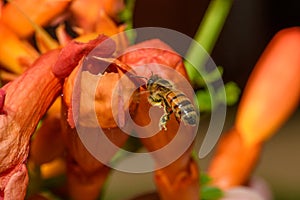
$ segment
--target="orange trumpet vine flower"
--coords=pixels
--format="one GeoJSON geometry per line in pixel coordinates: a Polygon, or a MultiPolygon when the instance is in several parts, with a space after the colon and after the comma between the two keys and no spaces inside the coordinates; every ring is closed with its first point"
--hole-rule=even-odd
{"type": "MultiPolygon", "coordinates": [[[[82,51],[83,47],[93,46],[102,42],[103,36],[99,38],[86,44],[76,43],[71,43],[64,48],[61,52],[59,60],[53,69],[54,73],[58,76],[64,78],[71,72],[68,78],[66,78],[63,91],[63,138],[68,154],[67,169],[69,194],[72,198],[77,199],[85,198],[92,199],[97,197],[105,179],[109,171],[107,167],[92,156],[87,150],[80,139],[75,128],[76,124],[93,129],[95,125],[86,120],[93,111],[87,105],[92,104],[95,100],[95,110],[98,123],[108,138],[115,144],[120,147],[127,140],[128,135],[123,133],[115,120],[112,112],[113,108],[120,108],[117,112],[118,120],[121,124],[125,124],[123,111],[129,110],[132,116],[138,124],[145,125],[149,120],[147,115],[150,105],[143,94],[138,104],[134,99],[128,104],[123,102],[123,97],[119,96],[120,100],[114,101],[113,89],[124,74],[130,71],[132,66],[140,64],[145,65],[152,62],[169,66],[170,69],[174,69],[181,74],[186,77],[186,75],[181,58],[165,44],[157,40],[149,41],[132,47],[132,49],[139,48],[131,53],[129,48],[126,54],[120,57],[120,61],[108,58],[115,46],[108,42],[102,47],[106,47],[97,49],[96,58],[93,62],[89,56],[87,65],[85,59],[81,60],[89,51],[82,51]],[[92,78],[101,71],[103,63],[109,63],[108,68],[102,73],[97,85],[96,94],[85,94],[85,86],[90,79],[96,81],[92,78]],[[74,97],[81,98],[82,95],[88,95],[95,98],[90,102],[79,103],[74,101],[74,97]],[[80,84],[76,86],[76,80],[80,72],[81,79],[80,84]],[[145,47],[148,45],[156,47],[149,49],[139,47],[145,47]],[[73,90],[79,86],[80,93],[73,90]],[[80,109],[72,106],[80,104],[80,109]],[[67,51],[71,49],[74,51],[67,51]]],[[[183,199],[199,199],[199,192],[198,169],[195,163],[191,158],[191,146],[188,146],[185,152],[171,164],[164,168],[156,172],[156,180],[162,199],[183,199]]],[[[141,139],[143,143],[149,151],[154,151],[168,144],[175,135],[179,125],[173,116],[168,125],[168,129],[166,132],[162,131],[153,137],[141,139]]],[[[163,70],[158,66],[153,72],[157,72],[163,75],[163,70]]],[[[132,84],[129,79],[126,89],[132,84]]],[[[162,154],[162,157],[156,157],[157,161],[164,158],[162,154]]],[[[115,152],[110,152],[109,157],[113,156],[115,152]]],[[[128,92],[124,90],[124,96],[128,92]]]]}
{"type": "MultiPolygon", "coordinates": [[[[197,166],[191,157],[192,146],[191,144],[181,156],[165,167],[155,171],[155,179],[161,199],[166,200],[199,199],[199,174],[197,166]]],[[[147,72],[143,71],[139,73],[138,67],[150,65],[148,72],[159,75],[163,77],[167,77],[172,73],[169,71],[164,69],[163,65],[177,72],[187,79],[187,75],[181,57],[176,53],[167,45],[159,40],[150,40],[130,47],[121,58],[121,61],[135,68],[138,76],[147,76],[147,72]]],[[[169,144],[176,135],[178,131],[179,125],[174,116],[171,117],[167,124],[167,130],[161,130],[153,136],[145,138],[143,137],[145,132],[136,132],[141,137],[141,141],[150,153],[151,152],[158,150],[169,144]]],[[[146,126],[151,121],[148,115],[151,106],[146,98],[150,95],[146,93],[141,96],[135,118],[136,123],[142,126],[146,126]]],[[[164,160],[171,155],[166,154],[156,155],[155,159],[158,165],[160,165],[160,161],[164,160]]],[[[182,140],[183,141],[190,139],[191,135],[188,127],[186,128],[186,134],[182,140]]],[[[147,131],[153,131],[151,128],[147,131]]],[[[175,151],[178,149],[174,149],[171,151],[175,151]]]]}
{"type": "Polygon", "coordinates": [[[46,112],[49,107],[59,94],[61,90],[61,83],[59,79],[55,77],[51,70],[57,59],[59,54],[59,50],[52,51],[42,56],[34,63],[32,67],[25,72],[19,77],[6,85],[0,89],[1,100],[0,131],[0,144],[1,148],[0,157],[0,199],[24,199],[28,180],[25,164],[28,155],[30,138],[34,131],[39,121],[46,112]]]}
{"type": "MultiPolygon", "coordinates": [[[[96,124],[91,124],[89,120],[89,115],[95,113],[86,105],[95,104],[95,112],[100,126],[108,138],[115,144],[120,147],[126,142],[128,135],[124,133],[118,127],[114,119],[112,111],[113,107],[123,108],[117,112],[129,109],[132,113],[136,105],[132,104],[123,104],[121,99],[115,104],[111,104],[113,97],[113,88],[115,88],[117,83],[127,70],[131,70],[128,66],[119,62],[108,62],[108,69],[101,73],[101,77],[98,82],[95,94],[90,94],[85,86],[93,83],[95,77],[99,77],[98,73],[103,63],[97,59],[88,57],[94,61],[87,65],[83,61],[89,62],[85,58],[89,52],[93,49],[93,54],[98,57],[111,57],[117,47],[112,40],[102,35],[97,38],[87,43],[72,42],[62,49],[59,59],[53,69],[54,73],[61,78],[67,77],[64,84],[63,91],[63,105],[62,130],[63,140],[68,154],[67,167],[68,190],[69,194],[72,199],[93,199],[97,198],[105,180],[109,172],[109,168],[91,155],[82,142],[78,135],[75,125],[78,124],[83,127],[87,127],[91,129],[96,128],[96,124]],[[86,101],[79,103],[80,95],[90,95],[91,98],[86,101]],[[78,85],[79,76],[82,81],[78,85]],[[79,87],[79,92],[73,91],[79,87]],[[100,48],[96,47],[101,43],[100,48]],[[74,104],[81,107],[74,106],[74,104]]],[[[112,157],[115,152],[110,152],[108,157],[112,157]]],[[[98,147],[101,148],[101,140],[98,147]]],[[[121,118],[124,115],[120,114],[121,118]]]]}
{"type": "Polygon", "coordinates": [[[235,124],[231,131],[221,140],[216,154],[209,168],[209,173],[214,179],[214,183],[222,188],[226,188],[238,185],[243,184],[247,181],[254,166],[261,152],[261,147],[265,141],[273,135],[276,131],[288,118],[299,103],[300,91],[300,81],[299,77],[300,71],[300,27],[294,27],[285,29],[277,33],[268,45],[261,56],[252,73],[247,84],[240,104],[238,110],[235,124]]]}
{"type": "MultiPolygon", "coordinates": [[[[117,15],[124,7],[123,0],[91,0],[85,1],[81,0],[77,0],[72,3],[70,7],[70,10],[72,17],[70,20],[74,30],[81,36],[89,35],[94,34],[104,34],[108,36],[112,36],[118,34],[117,37],[112,37],[118,45],[116,51],[117,52],[126,48],[128,43],[125,35],[126,34],[122,32],[125,30],[125,25],[118,25],[115,19],[117,19],[117,15]],[[86,10],[90,10],[87,14],[86,10]]],[[[60,35],[63,33],[60,30],[60,35]]]]}

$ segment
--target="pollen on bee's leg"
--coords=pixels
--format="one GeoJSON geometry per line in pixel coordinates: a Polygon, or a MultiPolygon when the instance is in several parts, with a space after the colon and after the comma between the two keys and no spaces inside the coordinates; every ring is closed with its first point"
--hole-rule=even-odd
{"type": "Polygon", "coordinates": [[[169,119],[169,114],[167,113],[163,115],[160,119],[160,123],[159,124],[160,130],[165,129],[163,130],[167,130],[166,124],[169,119]]]}
{"type": "Polygon", "coordinates": [[[5,114],[6,114],[6,111],[4,109],[4,105],[5,101],[6,91],[2,89],[0,89],[0,115],[5,114]]]}
{"type": "Polygon", "coordinates": [[[166,132],[167,130],[166,124],[161,124],[160,123],[159,128],[160,131],[164,129],[166,132]]]}

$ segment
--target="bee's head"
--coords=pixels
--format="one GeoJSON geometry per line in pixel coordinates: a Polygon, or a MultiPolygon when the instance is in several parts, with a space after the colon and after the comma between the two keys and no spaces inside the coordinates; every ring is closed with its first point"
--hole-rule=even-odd
{"type": "Polygon", "coordinates": [[[148,88],[154,84],[159,78],[159,76],[158,75],[154,75],[152,74],[148,80],[146,85],[147,87],[148,88]]]}

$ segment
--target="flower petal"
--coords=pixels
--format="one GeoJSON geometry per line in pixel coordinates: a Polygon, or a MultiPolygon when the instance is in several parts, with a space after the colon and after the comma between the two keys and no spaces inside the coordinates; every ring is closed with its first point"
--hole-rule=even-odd
{"type": "MultiPolygon", "coordinates": [[[[59,54],[59,50],[52,51],[42,56],[36,61],[32,67],[15,80],[7,84],[2,88],[6,93],[3,109],[7,114],[0,115],[0,144],[1,148],[0,157],[0,193],[5,189],[7,184],[16,172],[16,171],[26,160],[28,155],[30,138],[34,131],[39,121],[44,115],[51,104],[56,98],[58,96],[61,89],[61,81],[55,77],[51,71],[51,69],[57,59],[59,54]]],[[[25,185],[21,185],[18,187],[22,187],[25,185]]]]}

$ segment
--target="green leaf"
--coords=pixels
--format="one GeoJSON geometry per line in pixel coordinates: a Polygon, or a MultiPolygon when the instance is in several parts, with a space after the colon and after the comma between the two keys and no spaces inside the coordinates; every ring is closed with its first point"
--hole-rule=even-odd
{"type": "Polygon", "coordinates": [[[212,178],[210,176],[205,173],[201,173],[200,176],[200,185],[202,186],[207,185],[210,181],[211,183],[212,178]]]}
{"type": "Polygon", "coordinates": [[[119,18],[122,22],[122,23],[126,24],[126,28],[125,33],[127,37],[130,44],[134,44],[134,42],[136,38],[136,32],[133,28],[133,17],[135,4],[135,0],[126,0],[125,3],[126,4],[124,9],[119,13],[119,18]]]}
{"type": "Polygon", "coordinates": [[[223,195],[222,189],[221,191],[219,188],[207,186],[205,186],[201,188],[201,200],[216,200],[220,199],[223,195]]]}
{"type": "Polygon", "coordinates": [[[241,91],[237,84],[233,82],[229,82],[225,84],[226,100],[227,105],[231,106],[232,105],[233,105],[238,101],[241,91]]]}
{"type": "Polygon", "coordinates": [[[200,194],[201,200],[217,200],[223,196],[223,194],[222,190],[216,187],[215,187],[208,185],[211,182],[212,178],[207,174],[202,172],[200,175],[200,181],[201,189],[200,194]]]}
{"type": "Polygon", "coordinates": [[[119,17],[121,21],[125,23],[127,27],[125,28],[130,29],[132,29],[133,20],[133,16],[135,4],[135,0],[128,0],[124,3],[126,3],[125,8],[119,13],[119,17]]]}
{"type": "Polygon", "coordinates": [[[210,91],[204,90],[200,90],[196,92],[196,99],[199,105],[199,108],[200,112],[210,112],[212,108],[211,103],[211,98],[209,92],[210,91]]]}

